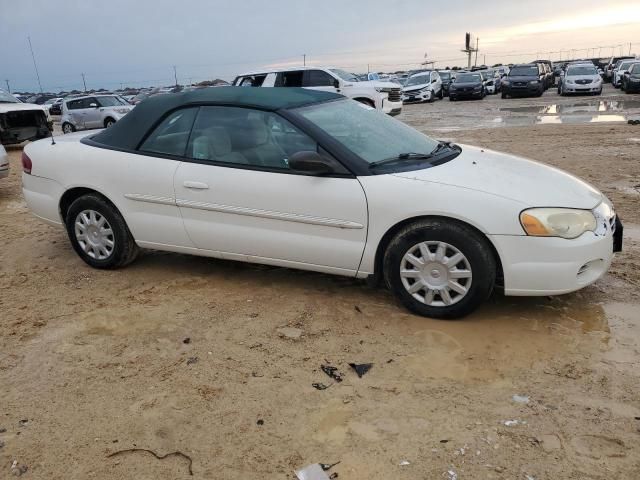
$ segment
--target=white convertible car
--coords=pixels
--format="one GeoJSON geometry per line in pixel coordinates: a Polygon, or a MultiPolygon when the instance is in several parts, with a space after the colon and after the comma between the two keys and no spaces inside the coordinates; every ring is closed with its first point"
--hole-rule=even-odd
{"type": "Polygon", "coordinates": [[[551,295],[574,291],[594,282],[608,270],[614,252],[621,249],[622,227],[609,200],[592,186],[562,171],[515,156],[434,140],[371,108],[333,93],[300,89],[252,89],[228,87],[149,98],[111,128],[90,134],[73,134],[29,144],[23,152],[23,192],[32,213],[49,223],[66,227],[73,248],[84,261],[95,268],[118,268],[133,261],[140,247],[318,271],[361,278],[382,279],[407,308],[422,315],[439,318],[457,318],[468,314],[487,298],[497,284],[508,295],[551,295]]]}

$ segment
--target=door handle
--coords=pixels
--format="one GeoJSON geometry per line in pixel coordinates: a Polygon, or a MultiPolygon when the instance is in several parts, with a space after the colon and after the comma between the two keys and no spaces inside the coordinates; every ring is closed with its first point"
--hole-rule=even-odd
{"type": "Polygon", "coordinates": [[[207,189],[210,187],[205,183],[193,181],[184,181],[183,185],[185,188],[202,190],[207,189]]]}

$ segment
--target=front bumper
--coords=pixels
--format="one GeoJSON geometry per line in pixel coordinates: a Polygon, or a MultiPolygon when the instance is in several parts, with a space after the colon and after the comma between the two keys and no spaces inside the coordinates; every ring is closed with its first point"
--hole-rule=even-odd
{"type": "Polygon", "coordinates": [[[563,86],[564,93],[594,93],[602,91],[602,84],[600,83],[595,84],[595,83],[583,85],[577,84],[569,84],[565,82],[563,86]]]}
{"type": "Polygon", "coordinates": [[[614,233],[610,232],[601,236],[588,232],[575,239],[550,238],[522,236],[493,235],[491,239],[499,253],[503,267],[505,287],[505,295],[518,296],[539,296],[563,294],[575,291],[592,284],[604,275],[611,264],[616,246],[621,248],[622,228],[621,222],[614,233]]]}
{"type": "Polygon", "coordinates": [[[0,159],[0,178],[4,178],[8,176],[9,174],[9,166],[8,159],[6,162],[8,163],[4,163],[2,162],[6,161],[1,158],[0,159]]]}
{"type": "Polygon", "coordinates": [[[402,110],[403,101],[391,101],[387,99],[383,99],[382,104],[382,111],[386,114],[393,116],[400,114],[402,110]]]}
{"type": "Polygon", "coordinates": [[[495,85],[487,85],[486,87],[485,85],[486,92],[489,94],[493,94],[496,92],[496,88],[495,85]]]}
{"type": "Polygon", "coordinates": [[[635,91],[640,91],[640,82],[637,82],[627,81],[625,85],[625,91],[628,93],[637,92],[635,91]]]}
{"type": "Polygon", "coordinates": [[[418,103],[428,101],[432,99],[431,89],[423,91],[419,91],[403,92],[402,99],[403,103],[418,103]]]}
{"type": "Polygon", "coordinates": [[[477,90],[472,91],[450,90],[449,95],[449,97],[454,99],[475,98],[481,98],[482,96],[482,91],[475,91],[477,90]]]}
{"type": "Polygon", "coordinates": [[[511,85],[507,86],[503,85],[502,90],[505,94],[513,96],[523,96],[536,95],[545,89],[540,83],[536,85],[516,86],[511,85]]]}

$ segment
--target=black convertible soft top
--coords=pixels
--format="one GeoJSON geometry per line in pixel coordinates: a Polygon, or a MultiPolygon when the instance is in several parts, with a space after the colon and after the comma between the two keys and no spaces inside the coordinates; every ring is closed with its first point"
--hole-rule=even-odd
{"type": "Polygon", "coordinates": [[[298,88],[225,87],[214,87],[201,89],[183,93],[158,95],[145,100],[138,105],[113,126],[93,136],[85,138],[86,143],[95,143],[118,149],[132,150],[136,148],[150,129],[170,112],[180,107],[195,105],[222,105],[254,108],[271,111],[294,108],[337,99],[345,97],[334,93],[298,88]]]}

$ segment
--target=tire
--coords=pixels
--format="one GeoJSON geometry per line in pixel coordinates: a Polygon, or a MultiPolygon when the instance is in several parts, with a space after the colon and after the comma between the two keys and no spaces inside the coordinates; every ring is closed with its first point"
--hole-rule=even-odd
{"type": "Polygon", "coordinates": [[[113,118],[107,117],[104,122],[104,126],[105,128],[109,128],[115,124],[116,122],[113,118]]]}
{"type": "Polygon", "coordinates": [[[454,102],[456,99],[449,94],[449,100],[452,102],[454,102]]]}
{"type": "Polygon", "coordinates": [[[444,97],[444,94],[442,86],[438,95],[438,97],[441,101],[444,97]]]}
{"type": "Polygon", "coordinates": [[[68,235],[74,249],[83,261],[94,268],[111,269],[122,267],[135,260],[139,250],[123,218],[116,208],[107,200],[99,194],[91,193],[80,197],[71,204],[66,215],[65,222],[68,235]],[[85,225],[86,236],[96,236],[96,243],[89,239],[79,238],[83,229],[78,223],[85,225]],[[102,218],[105,222],[100,226],[102,218]]]}
{"type": "Polygon", "coordinates": [[[507,97],[507,96],[506,92],[502,91],[501,96],[502,99],[506,99],[507,97]]]}
{"type": "Polygon", "coordinates": [[[489,297],[493,290],[496,278],[496,263],[488,240],[471,228],[455,221],[443,219],[421,220],[404,227],[396,234],[387,247],[383,260],[383,274],[388,287],[407,309],[422,316],[443,319],[458,319],[472,312],[489,297]],[[429,255],[434,255],[427,263],[423,262],[424,274],[406,258],[412,258],[420,264],[426,247],[429,251],[429,255]],[[461,259],[454,265],[446,266],[437,260],[440,253],[445,261],[459,255],[461,259]],[[458,290],[452,290],[447,287],[452,284],[447,281],[451,271],[457,272],[455,277],[458,290]],[[425,281],[434,282],[435,289],[427,289],[425,281]],[[412,293],[408,291],[416,284],[420,288],[412,293]],[[401,275],[401,269],[410,275],[401,275]],[[470,271],[471,276],[464,278],[460,275],[468,275],[470,271]],[[467,290],[463,295],[459,290],[467,290]],[[407,257],[411,253],[416,255],[407,257]]]}
{"type": "Polygon", "coordinates": [[[75,127],[71,124],[67,122],[66,122],[62,124],[62,128],[63,134],[65,134],[72,133],[76,131],[75,127]]]}
{"type": "Polygon", "coordinates": [[[431,90],[431,92],[429,100],[426,102],[430,103],[434,103],[436,99],[436,96],[434,90],[431,90]]]}

